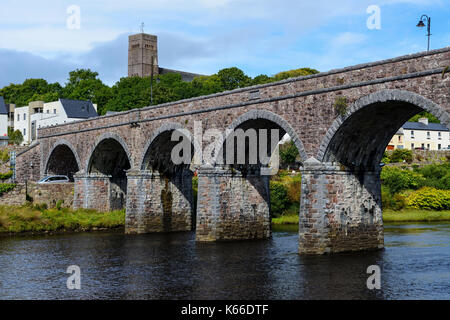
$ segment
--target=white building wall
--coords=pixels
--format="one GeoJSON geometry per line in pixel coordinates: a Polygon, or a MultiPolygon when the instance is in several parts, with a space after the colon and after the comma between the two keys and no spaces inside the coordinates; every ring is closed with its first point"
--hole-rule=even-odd
{"type": "Polygon", "coordinates": [[[0,114],[0,136],[8,136],[8,114],[0,114]]]}
{"type": "Polygon", "coordinates": [[[29,108],[30,107],[27,106],[23,107],[15,108],[14,121],[14,130],[19,130],[22,134],[24,138],[22,145],[29,144],[30,142],[30,121],[29,108]]]}
{"type": "Polygon", "coordinates": [[[450,131],[438,131],[416,130],[409,130],[404,129],[404,133],[405,149],[411,149],[421,147],[431,150],[437,150],[446,148],[450,148],[450,131]]]}

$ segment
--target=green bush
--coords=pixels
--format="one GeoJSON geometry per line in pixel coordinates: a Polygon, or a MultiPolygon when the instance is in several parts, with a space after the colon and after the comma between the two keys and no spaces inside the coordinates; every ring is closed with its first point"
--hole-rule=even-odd
{"type": "Polygon", "coordinates": [[[281,216],[289,206],[288,190],[283,183],[276,181],[270,181],[270,194],[271,212],[273,217],[281,216]]]}
{"type": "Polygon", "coordinates": [[[398,193],[403,190],[412,189],[417,189],[425,185],[425,178],[419,173],[415,172],[411,170],[403,170],[399,168],[393,167],[389,167],[385,166],[382,170],[381,175],[382,184],[388,188],[392,194],[398,193]]]}
{"type": "Polygon", "coordinates": [[[433,188],[429,187],[425,187],[418,190],[413,193],[408,197],[407,202],[410,207],[418,209],[437,210],[450,210],[450,190],[440,190],[433,188]]]}
{"type": "Polygon", "coordinates": [[[403,209],[408,206],[407,205],[407,199],[405,195],[401,194],[392,194],[389,189],[385,186],[382,186],[381,189],[382,205],[383,209],[392,209],[397,211],[403,209]]]}
{"type": "Polygon", "coordinates": [[[0,195],[2,195],[2,194],[10,191],[13,190],[16,185],[17,184],[9,183],[0,183],[0,195]]]}
{"type": "Polygon", "coordinates": [[[407,149],[395,149],[389,158],[390,162],[391,163],[395,163],[402,162],[404,161],[408,163],[412,163],[413,158],[412,151],[407,149]]]}
{"type": "Polygon", "coordinates": [[[13,174],[13,173],[14,172],[10,171],[5,173],[0,173],[0,180],[5,180],[10,178],[13,174]]]}
{"type": "Polygon", "coordinates": [[[421,174],[425,179],[424,186],[434,187],[435,188],[445,190],[450,189],[450,164],[433,164],[425,166],[424,167],[415,169],[414,171],[421,174]]]}

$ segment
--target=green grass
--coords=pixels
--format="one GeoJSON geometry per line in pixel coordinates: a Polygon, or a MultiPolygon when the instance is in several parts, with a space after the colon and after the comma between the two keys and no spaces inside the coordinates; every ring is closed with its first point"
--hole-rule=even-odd
{"type": "Polygon", "coordinates": [[[22,206],[18,207],[6,206],[0,206],[0,233],[9,233],[32,232],[40,233],[44,232],[65,231],[87,231],[108,228],[114,228],[123,227],[125,223],[125,212],[124,210],[105,213],[82,209],[74,210],[63,208],[61,210],[53,209],[44,209],[34,206],[22,206]]]}
{"type": "Polygon", "coordinates": [[[276,218],[272,218],[272,224],[276,225],[289,224],[298,224],[299,222],[299,216],[297,215],[283,215],[281,216],[276,218]]]}
{"type": "Polygon", "coordinates": [[[420,222],[443,221],[450,221],[450,210],[436,211],[423,210],[415,209],[405,209],[400,211],[396,211],[385,209],[383,212],[383,222],[420,222]]]}
{"type": "MultiPolygon", "coordinates": [[[[387,223],[392,222],[421,222],[444,221],[450,221],[450,210],[437,211],[433,211],[413,209],[405,209],[400,211],[396,211],[385,209],[383,212],[383,221],[387,223]]],[[[272,225],[294,224],[299,224],[299,219],[298,215],[292,214],[287,215],[283,215],[276,218],[272,218],[272,225]]]]}

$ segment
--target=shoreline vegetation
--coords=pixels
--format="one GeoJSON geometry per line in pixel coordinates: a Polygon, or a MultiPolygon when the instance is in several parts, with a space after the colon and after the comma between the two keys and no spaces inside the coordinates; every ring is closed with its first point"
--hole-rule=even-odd
{"type": "MultiPolygon", "coordinates": [[[[27,234],[52,234],[56,233],[98,231],[124,228],[125,223],[125,210],[115,211],[105,213],[92,210],[81,209],[75,210],[67,208],[56,208],[50,209],[40,206],[23,205],[25,206],[0,206],[0,235],[27,234]]],[[[427,222],[450,221],[450,210],[436,211],[409,209],[397,211],[387,209],[383,211],[383,219],[384,223],[406,222],[427,222]]],[[[284,225],[289,226],[299,225],[299,216],[295,214],[289,214],[272,218],[272,225],[275,227],[284,225]]]]}
{"type": "MultiPolygon", "coordinates": [[[[384,209],[383,212],[383,223],[402,222],[435,222],[450,221],[450,210],[436,211],[423,210],[413,209],[406,209],[399,211],[384,209]]],[[[272,218],[272,224],[274,225],[299,224],[299,215],[283,215],[279,217],[272,218]]]]}
{"type": "Polygon", "coordinates": [[[24,205],[22,206],[0,206],[0,234],[4,234],[35,233],[40,234],[70,232],[96,231],[114,229],[125,227],[125,210],[115,211],[103,213],[93,210],[81,209],[75,210],[67,208],[57,208],[47,209],[46,206],[33,205],[24,205]]]}

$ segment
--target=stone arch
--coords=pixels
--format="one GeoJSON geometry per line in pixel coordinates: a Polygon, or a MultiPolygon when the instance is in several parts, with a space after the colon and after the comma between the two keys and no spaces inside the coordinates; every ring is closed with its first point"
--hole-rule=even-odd
{"type": "Polygon", "coordinates": [[[55,152],[64,152],[70,151],[74,159],[68,159],[69,163],[67,168],[66,173],[60,172],[62,173],[54,173],[57,174],[63,174],[68,175],[70,179],[73,179],[73,174],[81,170],[81,163],[80,159],[76,150],[73,146],[67,139],[61,139],[53,144],[45,160],[43,170],[44,175],[48,174],[49,168],[52,164],[51,159],[52,161],[52,156],[55,156],[55,152]],[[65,148],[67,150],[61,150],[65,148]],[[73,170],[70,169],[73,168],[73,170]],[[75,168],[76,165],[76,170],[75,168]]]}
{"type": "Polygon", "coordinates": [[[160,127],[153,131],[144,148],[138,163],[140,170],[144,169],[145,165],[146,158],[151,146],[162,133],[169,132],[176,130],[184,130],[188,134],[186,138],[191,142],[194,147],[194,154],[201,154],[201,149],[197,141],[193,137],[191,133],[184,127],[180,123],[174,122],[168,122],[161,125],[160,127]]]}
{"type": "Polygon", "coordinates": [[[270,111],[262,109],[255,109],[247,112],[241,115],[236,119],[232,123],[227,129],[228,133],[224,133],[223,142],[225,142],[228,137],[234,130],[247,121],[261,119],[266,120],[272,122],[277,125],[285,131],[291,138],[297,148],[299,152],[300,156],[302,162],[307,160],[307,154],[302,142],[298,136],[296,132],[289,123],[289,122],[280,116],[270,111]]]}
{"type": "Polygon", "coordinates": [[[97,138],[95,143],[88,153],[88,156],[85,162],[85,169],[86,173],[89,173],[91,163],[93,155],[98,146],[105,140],[110,139],[112,139],[119,143],[125,152],[131,166],[132,166],[133,158],[132,160],[131,154],[127,145],[127,144],[122,137],[117,134],[113,133],[104,133],[97,138]]]}
{"type": "MultiPolygon", "coordinates": [[[[357,163],[352,163],[349,167],[362,165],[374,167],[381,159],[380,151],[384,149],[386,145],[398,129],[412,116],[421,111],[426,111],[431,113],[439,119],[443,125],[449,127],[450,123],[450,115],[441,107],[432,101],[416,93],[404,90],[392,89],[387,89],[370,94],[359,99],[354,102],[343,116],[339,116],[331,125],[322,141],[317,154],[317,159],[323,162],[341,162],[336,157],[332,156],[333,149],[338,150],[335,144],[341,142],[338,135],[345,136],[350,140],[344,131],[350,132],[349,125],[353,122],[366,111],[366,115],[374,121],[381,120],[386,120],[388,121],[384,127],[380,126],[380,128],[389,129],[383,138],[373,138],[372,142],[379,145],[378,149],[372,150],[371,154],[362,155],[361,150],[358,155],[365,160],[357,163]],[[387,110],[393,112],[392,117],[382,117],[374,113],[383,107],[387,110]],[[371,111],[367,111],[372,107],[371,111]],[[370,161],[369,157],[373,160],[370,161]]],[[[376,136],[374,128],[373,133],[366,136],[376,136]]],[[[340,163],[348,166],[350,163],[340,163]]],[[[366,128],[371,128],[367,123],[366,128]]]]}

